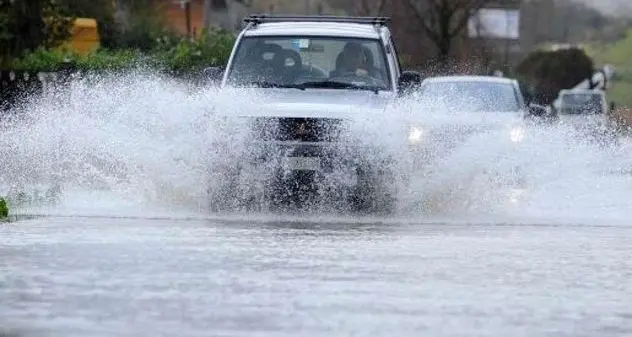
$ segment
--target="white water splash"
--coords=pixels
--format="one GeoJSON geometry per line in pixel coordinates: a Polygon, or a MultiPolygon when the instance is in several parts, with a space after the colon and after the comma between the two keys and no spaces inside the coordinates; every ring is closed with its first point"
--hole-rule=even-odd
{"type": "MultiPolygon", "coordinates": [[[[230,164],[234,154],[244,150],[239,127],[227,125],[211,118],[213,111],[240,111],[257,108],[256,98],[237,91],[196,90],[177,82],[146,73],[131,73],[127,75],[73,83],[69,94],[55,94],[34,98],[15,113],[25,118],[2,126],[0,136],[0,194],[39,188],[42,195],[53,186],[61,186],[61,199],[57,204],[17,210],[23,212],[93,215],[97,213],[157,215],[177,212],[205,214],[206,189],[210,185],[208,171],[209,165],[230,164]]],[[[491,131],[471,138],[455,148],[415,177],[407,192],[399,196],[404,213],[398,216],[406,220],[437,217],[458,219],[479,217],[571,221],[579,219],[602,220],[620,220],[632,213],[631,146],[602,147],[593,143],[581,141],[581,137],[565,127],[532,130],[520,144],[499,140],[507,137],[491,131]],[[519,167],[522,181],[516,185],[512,171],[519,167]]],[[[386,149],[393,144],[394,154],[400,154],[393,136],[405,129],[384,130],[383,119],[366,121],[371,130],[385,132],[383,137],[367,134],[372,142],[385,142],[386,149]]],[[[423,107],[411,100],[390,109],[386,118],[403,121],[412,113],[423,111],[423,107]]],[[[463,122],[463,116],[424,114],[423,119],[430,124],[448,124],[456,120],[463,122]]]]}

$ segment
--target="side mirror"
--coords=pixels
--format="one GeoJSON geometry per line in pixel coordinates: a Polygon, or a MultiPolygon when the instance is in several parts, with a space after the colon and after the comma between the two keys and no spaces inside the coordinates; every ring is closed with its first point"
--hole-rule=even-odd
{"type": "Polygon", "coordinates": [[[403,71],[399,79],[398,85],[399,93],[403,93],[407,92],[412,89],[416,86],[420,85],[422,81],[422,77],[420,73],[415,71],[403,71]]]}
{"type": "Polygon", "coordinates": [[[540,118],[545,117],[548,113],[547,109],[543,106],[535,104],[530,104],[528,107],[528,115],[532,117],[536,117],[540,118]]]}
{"type": "Polygon", "coordinates": [[[208,67],[203,70],[203,79],[204,81],[208,81],[214,83],[220,82],[222,78],[224,73],[224,68],[222,67],[208,67]]]}

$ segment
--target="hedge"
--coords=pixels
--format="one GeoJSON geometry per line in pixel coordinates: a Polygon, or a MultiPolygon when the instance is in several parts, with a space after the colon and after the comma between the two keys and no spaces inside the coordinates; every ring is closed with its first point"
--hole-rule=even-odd
{"type": "Polygon", "coordinates": [[[175,40],[165,37],[159,41],[158,47],[148,52],[131,49],[117,50],[100,49],[85,56],[59,49],[48,49],[40,48],[34,51],[25,53],[22,57],[12,60],[9,68],[14,71],[31,72],[52,72],[69,68],[86,71],[120,70],[143,66],[148,66],[161,70],[177,72],[189,71],[194,72],[199,71],[206,67],[219,65],[227,62],[235,40],[235,36],[227,31],[211,30],[202,32],[197,38],[188,40],[184,38],[175,40]]]}
{"type": "Polygon", "coordinates": [[[525,84],[534,89],[534,98],[537,103],[548,105],[554,101],[560,90],[572,88],[580,82],[584,80],[592,78],[594,69],[592,60],[582,49],[572,48],[555,51],[536,51],[528,55],[515,69],[516,73],[515,77],[525,82],[525,84]]]}
{"type": "Polygon", "coordinates": [[[5,221],[7,220],[9,215],[9,211],[7,203],[5,199],[0,197],[0,221],[5,221]]]}

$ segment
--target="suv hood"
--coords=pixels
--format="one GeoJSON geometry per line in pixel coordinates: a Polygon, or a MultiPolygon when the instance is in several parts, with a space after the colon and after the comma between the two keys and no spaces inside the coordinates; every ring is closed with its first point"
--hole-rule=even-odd
{"type": "Polygon", "coordinates": [[[220,115],[239,117],[294,117],[317,118],[337,118],[348,119],[365,118],[370,115],[383,113],[388,103],[392,100],[393,96],[391,92],[380,92],[376,93],[371,91],[357,90],[323,89],[306,89],[306,90],[278,88],[264,89],[250,89],[240,90],[235,99],[242,100],[234,104],[233,108],[226,111],[218,111],[220,115]]]}

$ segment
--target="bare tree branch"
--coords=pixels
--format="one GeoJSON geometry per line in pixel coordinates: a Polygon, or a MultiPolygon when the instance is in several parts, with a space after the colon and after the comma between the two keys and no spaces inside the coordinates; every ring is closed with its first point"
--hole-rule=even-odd
{"type": "Polygon", "coordinates": [[[462,31],[466,28],[470,18],[477,11],[493,0],[409,0],[409,2],[419,20],[420,25],[428,37],[437,47],[442,58],[447,58],[452,46],[453,39],[460,35],[462,31]]]}
{"type": "Polygon", "coordinates": [[[357,14],[361,16],[378,16],[383,14],[386,3],[386,0],[356,0],[355,10],[357,14]]]}
{"type": "Polygon", "coordinates": [[[384,0],[379,0],[379,2],[377,8],[377,14],[375,15],[382,15],[384,13],[384,9],[386,4],[386,1],[384,0]]]}
{"type": "Polygon", "coordinates": [[[435,27],[437,20],[436,15],[436,11],[425,11],[419,4],[414,1],[411,1],[411,7],[415,15],[418,19],[421,27],[429,38],[437,45],[441,38],[437,32],[434,27],[435,27]]]}
{"type": "MultiPolygon", "coordinates": [[[[471,17],[486,4],[490,2],[489,0],[473,0],[471,1],[467,1],[461,9],[462,13],[461,12],[461,17],[451,31],[449,36],[455,36],[459,34],[467,25],[471,17]]],[[[456,12],[460,9],[458,7],[453,10],[456,12]]]]}

